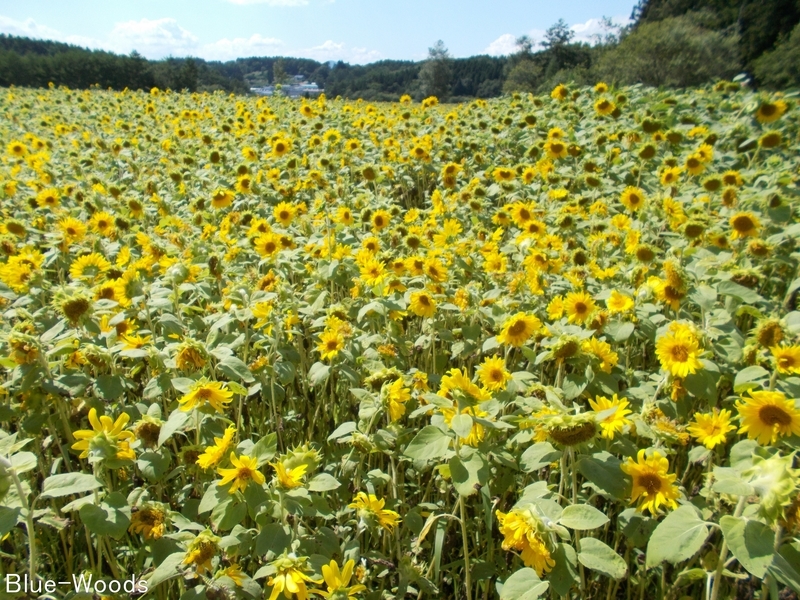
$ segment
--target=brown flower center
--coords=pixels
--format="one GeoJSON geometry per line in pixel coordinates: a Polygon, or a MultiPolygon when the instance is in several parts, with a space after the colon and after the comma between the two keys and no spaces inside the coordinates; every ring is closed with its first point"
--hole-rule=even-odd
{"type": "Polygon", "coordinates": [[[653,495],[660,491],[662,482],[659,476],[651,473],[639,475],[638,484],[644,488],[649,496],[653,495]]]}
{"type": "Polygon", "coordinates": [[[767,405],[759,408],[759,418],[761,422],[769,426],[779,425],[784,426],[789,426],[792,422],[792,417],[781,408],[773,405],[767,405]]]}
{"type": "Polygon", "coordinates": [[[673,347],[671,351],[672,357],[674,361],[681,362],[686,362],[689,356],[688,350],[685,346],[679,345],[673,347]]]}

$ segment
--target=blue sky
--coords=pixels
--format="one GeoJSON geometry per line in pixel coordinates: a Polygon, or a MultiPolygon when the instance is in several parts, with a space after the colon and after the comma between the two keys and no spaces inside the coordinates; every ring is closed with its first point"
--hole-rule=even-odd
{"type": "Polygon", "coordinates": [[[599,20],[606,15],[621,23],[629,17],[635,0],[547,2],[539,0],[139,0],[133,2],[118,0],[35,0],[27,2],[0,0],[0,33],[59,40],[85,46],[127,53],[135,49],[148,58],[191,55],[219,61],[248,56],[300,56],[322,60],[342,60],[355,64],[384,59],[423,60],[429,47],[441,38],[455,58],[479,54],[506,54],[513,50],[513,39],[525,33],[539,40],[546,29],[561,17],[574,28],[576,39],[588,40],[602,31],[599,20]]]}

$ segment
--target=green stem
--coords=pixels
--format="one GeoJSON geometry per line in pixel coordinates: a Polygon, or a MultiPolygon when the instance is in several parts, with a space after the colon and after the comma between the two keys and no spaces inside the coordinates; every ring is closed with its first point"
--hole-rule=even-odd
{"type": "Polygon", "coordinates": [[[32,505],[28,503],[27,495],[24,491],[19,477],[11,463],[6,457],[0,457],[0,464],[11,476],[15,485],[19,499],[25,511],[28,542],[29,558],[29,577],[32,582],[38,578],[36,566],[37,560],[37,554],[33,516],[32,505]]]}
{"type": "MultiPolygon", "coordinates": [[[[713,584],[709,600],[717,600],[722,574],[728,553],[727,541],[723,538],[718,561],[714,576],[713,584]]],[[[744,509],[746,497],[742,496],[739,500],[733,516],[736,518],[740,517],[744,509]]]]}
{"type": "Polygon", "coordinates": [[[469,556],[468,534],[466,524],[466,517],[463,496],[460,496],[459,500],[460,510],[460,519],[464,557],[465,577],[465,582],[466,596],[467,600],[472,600],[471,578],[469,556]]]}

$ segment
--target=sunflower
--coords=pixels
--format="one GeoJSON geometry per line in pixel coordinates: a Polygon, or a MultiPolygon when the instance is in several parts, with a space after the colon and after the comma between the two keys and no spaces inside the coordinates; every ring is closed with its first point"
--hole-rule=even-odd
{"type": "Polygon", "coordinates": [[[638,211],[645,205],[645,198],[643,190],[639,188],[631,186],[627,186],[620,196],[620,201],[625,207],[634,212],[638,211]]]}
{"type": "Polygon", "coordinates": [[[270,463],[270,465],[276,470],[276,477],[281,488],[288,490],[302,486],[302,480],[308,468],[308,464],[304,463],[296,467],[288,469],[285,466],[282,462],[270,463]]]}
{"type": "Polygon", "coordinates": [[[378,232],[384,229],[389,225],[391,220],[391,216],[388,211],[382,209],[374,212],[371,218],[371,221],[374,231],[378,232]]]}
{"type": "Polygon", "coordinates": [[[234,198],[234,194],[232,191],[222,188],[218,188],[213,192],[211,200],[212,207],[216,209],[225,208],[231,205],[234,198]]]}
{"type": "Polygon", "coordinates": [[[545,530],[541,521],[529,509],[514,509],[506,513],[496,511],[500,534],[504,536],[502,547],[505,551],[514,550],[519,551],[524,564],[528,567],[533,568],[540,577],[554,568],[556,564],[545,541],[547,538],[542,535],[545,530]]]}
{"type": "Polygon", "coordinates": [[[759,123],[771,123],[779,119],[787,110],[787,104],[782,100],[778,100],[773,102],[764,102],[760,104],[756,112],[755,116],[759,123]]]}
{"type": "Polygon", "coordinates": [[[22,142],[17,140],[12,140],[7,146],[7,153],[12,156],[17,158],[21,158],[25,157],[28,153],[28,149],[26,145],[22,142]]]}
{"type": "Polygon", "coordinates": [[[568,152],[567,144],[558,139],[551,139],[544,143],[544,149],[548,157],[552,159],[559,158],[564,158],[567,156],[568,152]]]}
{"type": "Polygon", "coordinates": [[[372,287],[380,284],[386,276],[385,266],[382,261],[375,259],[369,259],[360,266],[360,274],[363,281],[367,286],[372,287]]]}
{"type": "Polygon", "coordinates": [[[436,313],[437,303],[433,297],[427,291],[418,291],[416,292],[412,292],[410,296],[409,308],[415,315],[426,318],[430,318],[436,313]]]}
{"type": "Polygon", "coordinates": [[[245,491],[251,481],[260,486],[265,483],[265,476],[258,469],[258,464],[256,458],[244,455],[237,457],[235,453],[231,452],[230,457],[230,461],[233,466],[232,468],[218,468],[217,473],[223,477],[216,485],[221,486],[230,484],[229,493],[234,495],[237,490],[245,491]]]}
{"type": "Polygon", "coordinates": [[[40,191],[37,195],[36,200],[38,205],[43,208],[55,208],[59,206],[60,202],[60,195],[57,189],[52,188],[48,188],[40,191]]]}
{"type": "Polygon", "coordinates": [[[751,212],[739,212],[730,217],[729,223],[733,231],[731,238],[736,239],[752,236],[757,236],[761,225],[759,219],[751,212]]]}
{"type": "Polygon", "coordinates": [[[496,336],[499,344],[509,345],[519,347],[526,343],[529,338],[542,328],[542,322],[534,315],[519,312],[505,321],[502,328],[501,333],[496,336]]]}
{"type": "Polygon", "coordinates": [[[187,565],[193,565],[198,575],[202,575],[212,570],[211,560],[215,557],[219,550],[219,546],[220,538],[216,536],[209,530],[205,530],[195,537],[189,545],[185,554],[182,564],[187,565]]]}
{"type": "Polygon", "coordinates": [[[385,503],[385,499],[379,499],[376,495],[359,492],[354,499],[347,507],[357,509],[359,517],[363,522],[370,523],[374,522],[386,531],[391,532],[397,525],[400,519],[399,514],[393,510],[384,509],[385,503]]]}
{"type": "Polygon", "coordinates": [[[677,475],[668,473],[669,461],[657,451],[653,451],[649,457],[645,458],[646,451],[642,449],[638,453],[636,462],[630,457],[620,467],[622,471],[631,477],[633,481],[631,496],[631,502],[639,501],[637,508],[640,512],[649,511],[652,515],[656,515],[662,505],[673,509],[677,508],[677,499],[681,495],[674,483],[677,475]]]}
{"type": "Polygon", "coordinates": [[[574,323],[583,324],[590,320],[596,308],[596,305],[592,297],[587,292],[570,292],[564,299],[564,308],[569,323],[574,323]]]}
{"type": "Polygon", "coordinates": [[[74,280],[95,280],[111,268],[110,262],[101,255],[97,253],[93,253],[79,257],[74,261],[70,267],[70,277],[74,280]]]}
{"type": "Polygon", "coordinates": [[[656,354],[663,368],[670,372],[673,376],[683,378],[703,368],[703,364],[699,361],[699,356],[702,352],[696,337],[692,332],[686,330],[670,331],[656,342],[656,354]]]}
{"type": "Polygon", "coordinates": [[[211,382],[204,378],[195,382],[188,393],[185,394],[178,400],[182,411],[189,411],[195,408],[204,408],[209,407],[220,414],[226,409],[228,404],[232,401],[233,393],[224,387],[224,384],[220,382],[211,382]]]}
{"type": "Polygon", "coordinates": [[[760,445],[774,444],[781,437],[793,435],[800,435],[800,409],[797,408],[795,400],[789,399],[781,392],[773,391],[749,391],[751,398],[744,398],[736,404],[741,424],[738,433],[747,433],[749,439],[756,439],[760,445]]]}
{"type": "Polygon", "coordinates": [[[272,590],[268,600],[277,600],[282,593],[287,600],[296,595],[298,600],[309,600],[309,591],[305,582],[320,583],[320,580],[311,577],[304,572],[308,570],[306,558],[297,558],[292,555],[277,558],[270,566],[274,567],[274,572],[267,581],[267,586],[272,586],[272,590]]]}
{"type": "Polygon", "coordinates": [[[275,157],[281,157],[285,155],[292,150],[292,141],[286,138],[280,137],[273,141],[272,146],[272,155],[275,157]]]}
{"type": "Polygon", "coordinates": [[[476,371],[483,387],[491,391],[501,391],[505,389],[508,381],[512,379],[512,377],[505,367],[505,362],[503,358],[497,356],[493,357],[488,357],[477,367],[476,371]]]}
{"type": "Polygon", "coordinates": [[[604,413],[607,411],[612,411],[599,422],[602,431],[602,437],[609,439],[613,439],[616,433],[622,433],[625,426],[630,425],[631,421],[625,417],[633,412],[627,408],[629,405],[628,400],[620,399],[614,393],[611,399],[601,396],[597,396],[595,400],[589,399],[590,406],[595,413],[604,413]]]}
{"type": "Polygon", "coordinates": [[[759,145],[764,148],[773,148],[779,146],[782,142],[782,136],[780,132],[776,131],[769,131],[761,136],[758,141],[759,145]]]}
{"type": "Polygon", "coordinates": [[[320,341],[317,346],[317,350],[320,354],[320,360],[330,360],[336,357],[340,351],[344,348],[344,338],[340,332],[331,330],[325,330],[320,336],[320,341]]]}
{"type": "Polygon", "coordinates": [[[594,102],[594,108],[597,113],[602,116],[606,116],[612,114],[616,109],[616,105],[611,101],[605,98],[601,98],[594,102]]]}
{"type": "Polygon", "coordinates": [[[232,446],[233,439],[237,429],[233,427],[227,427],[222,438],[214,437],[214,444],[205,448],[204,452],[198,457],[196,463],[203,469],[207,469],[212,468],[219,464],[223,459],[232,446]]]}
{"type": "Polygon", "coordinates": [[[566,100],[569,96],[569,91],[567,87],[562,84],[558,84],[551,92],[551,97],[555,100],[562,101],[566,100]]]}
{"type": "Polygon", "coordinates": [[[282,226],[287,227],[290,225],[296,214],[296,209],[293,205],[286,202],[282,202],[273,208],[273,215],[276,221],[278,221],[282,226]]]}
{"type": "Polygon", "coordinates": [[[167,521],[167,514],[162,505],[153,503],[148,503],[140,507],[135,507],[131,509],[131,515],[129,529],[130,533],[139,533],[143,535],[146,540],[157,540],[161,538],[165,532],[167,521]]]}
{"type": "Polygon", "coordinates": [[[610,314],[624,313],[630,310],[634,307],[634,299],[616,290],[612,290],[611,293],[606,301],[606,306],[609,313],[610,314]]]}
{"type": "Polygon", "coordinates": [[[388,386],[386,395],[389,415],[392,422],[399,420],[406,413],[405,403],[411,399],[410,390],[404,386],[403,378],[397,378],[392,384],[388,386]]]}
{"type": "Polygon", "coordinates": [[[105,237],[112,237],[115,232],[115,222],[113,216],[108,213],[103,211],[95,212],[90,221],[90,226],[95,232],[105,237]]]}
{"type": "Polygon", "coordinates": [[[358,584],[350,586],[350,582],[353,576],[355,562],[353,558],[346,562],[341,570],[338,564],[335,560],[331,560],[330,563],[322,566],[322,572],[324,580],[327,586],[327,591],[321,590],[315,590],[314,594],[333,600],[355,600],[355,595],[365,591],[367,589],[363,584],[358,584]]]}
{"type": "Polygon", "coordinates": [[[497,183],[508,183],[512,182],[516,178],[516,174],[514,170],[506,167],[496,167],[493,172],[493,177],[497,183]]]}
{"type": "Polygon", "coordinates": [[[712,449],[719,444],[724,444],[726,441],[726,434],[736,429],[731,423],[731,412],[725,409],[721,410],[714,408],[712,413],[700,413],[698,412],[694,414],[694,422],[688,425],[687,429],[694,438],[709,449],[712,449]]]}
{"type": "Polygon", "coordinates": [[[782,374],[800,374],[800,346],[772,346],[770,350],[775,360],[778,372],[782,374]]]}
{"type": "Polygon", "coordinates": [[[115,421],[110,417],[103,415],[98,418],[96,409],[92,408],[88,416],[92,429],[75,431],[73,435],[78,441],[71,446],[72,449],[81,451],[79,458],[89,458],[90,461],[115,459],[127,461],[135,459],[135,454],[129,445],[134,438],[134,433],[125,429],[131,417],[126,413],[121,413],[115,421]]]}

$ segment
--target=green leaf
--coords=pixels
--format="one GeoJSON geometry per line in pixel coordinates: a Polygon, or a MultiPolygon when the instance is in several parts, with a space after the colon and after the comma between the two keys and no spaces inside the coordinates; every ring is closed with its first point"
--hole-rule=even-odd
{"type": "Polygon", "coordinates": [[[278,523],[272,523],[265,526],[257,536],[255,542],[256,555],[264,555],[271,552],[277,555],[281,554],[289,545],[291,541],[291,537],[286,531],[282,525],[278,523]]]}
{"type": "Polygon", "coordinates": [[[469,496],[478,492],[478,486],[485,485],[488,480],[489,474],[489,467],[485,460],[479,453],[475,452],[470,457],[460,457],[456,456],[450,459],[449,464],[452,479],[457,492],[463,496],[469,496]]]}
{"type": "Polygon", "coordinates": [[[212,524],[216,530],[227,531],[240,524],[247,514],[247,507],[246,503],[237,501],[234,496],[228,495],[227,499],[214,507],[210,519],[212,524]]]}
{"type": "Polygon", "coordinates": [[[357,430],[357,426],[355,422],[351,421],[342,424],[334,430],[334,432],[328,436],[327,441],[338,439],[349,435],[357,430]]]}
{"type": "Polygon", "coordinates": [[[79,511],[81,519],[90,531],[97,535],[106,535],[118,540],[124,536],[130,524],[130,510],[124,496],[117,492],[108,495],[100,505],[88,504],[83,505],[79,511]]]}
{"type": "Polygon", "coordinates": [[[0,506],[0,536],[3,536],[13,529],[16,525],[22,511],[21,507],[12,508],[3,506],[0,506]]]}
{"type": "Polygon", "coordinates": [[[185,552],[177,552],[169,555],[164,559],[147,579],[149,591],[153,591],[158,585],[180,575],[180,567],[185,556],[185,552]]]}
{"type": "Polygon", "coordinates": [[[323,492],[336,489],[341,486],[341,483],[328,473],[320,473],[310,480],[308,487],[309,491],[316,492],[323,492]]]}
{"type": "Polygon", "coordinates": [[[614,322],[607,324],[603,331],[608,335],[616,342],[623,342],[628,340],[635,330],[635,325],[630,322],[614,322]]]}
{"type": "Polygon", "coordinates": [[[197,511],[198,515],[202,515],[204,513],[212,510],[216,506],[221,503],[230,496],[224,486],[217,485],[217,480],[209,484],[199,505],[197,511]]]}
{"type": "Polygon", "coordinates": [[[800,551],[788,544],[784,544],[773,558],[773,562],[768,570],[776,579],[793,590],[795,593],[800,594],[800,551]]]}
{"type": "Polygon", "coordinates": [[[137,467],[146,478],[152,482],[159,481],[167,472],[170,466],[171,458],[169,453],[165,447],[156,452],[150,451],[140,454],[136,462],[137,467]]]}
{"type": "Polygon", "coordinates": [[[543,468],[557,461],[561,458],[562,452],[556,449],[548,442],[541,442],[533,445],[526,449],[520,458],[520,468],[524,471],[529,473],[543,468]]]}
{"type": "Polygon", "coordinates": [[[159,434],[157,447],[161,447],[176,431],[180,431],[189,420],[190,413],[182,410],[176,409],[178,410],[173,410],[168,419],[161,427],[159,434]]]}
{"type": "Polygon", "coordinates": [[[627,566],[624,560],[608,546],[596,538],[587,537],[580,540],[579,544],[578,561],[585,567],[602,573],[614,579],[621,579],[627,574],[627,566]]]}
{"type": "Polygon", "coordinates": [[[330,367],[320,362],[316,362],[310,367],[308,375],[309,379],[314,386],[326,383],[330,371],[330,367]]]}
{"type": "Polygon", "coordinates": [[[552,558],[556,563],[552,570],[548,573],[547,577],[554,591],[560,596],[568,596],[571,589],[580,583],[579,573],[577,567],[578,563],[577,554],[574,548],[568,544],[559,543],[552,555],[552,558]]]}
{"type": "Polygon", "coordinates": [[[252,457],[257,459],[257,463],[259,467],[266,463],[274,457],[277,451],[277,434],[273,432],[264,436],[253,445],[248,454],[252,457]]]}
{"type": "Polygon", "coordinates": [[[673,511],[656,527],[650,538],[647,548],[646,565],[648,569],[665,561],[675,564],[690,558],[702,547],[709,534],[709,526],[697,515],[697,509],[692,506],[684,505],[673,511]]]}
{"type": "Polygon", "coordinates": [[[763,578],[773,560],[774,532],[766,525],[757,521],[729,516],[723,516],[720,520],[720,525],[725,539],[732,554],[747,571],[756,577],[763,578]]]}
{"type": "Polygon", "coordinates": [[[547,590],[549,586],[548,582],[542,582],[541,580],[533,569],[526,567],[514,573],[503,583],[500,592],[500,600],[535,600],[541,597],[547,590]]]}
{"type": "Polygon", "coordinates": [[[753,304],[764,299],[754,291],[746,287],[729,280],[720,282],[717,286],[717,290],[720,295],[726,295],[731,296],[747,304],[753,304]]]}
{"type": "Polygon", "coordinates": [[[124,392],[124,382],[121,376],[115,375],[99,375],[95,382],[95,388],[100,398],[109,401],[117,400],[124,392]]]}
{"type": "Polygon", "coordinates": [[[227,356],[217,364],[217,368],[231,379],[244,381],[246,383],[251,383],[255,380],[246,364],[240,359],[234,356],[227,356]]]}
{"type": "Polygon", "coordinates": [[[37,456],[33,453],[25,451],[26,452],[18,452],[12,455],[10,461],[16,473],[21,474],[28,472],[36,468],[37,464],[37,456]]]}
{"type": "Polygon", "coordinates": [[[458,414],[453,417],[450,426],[453,431],[461,438],[467,438],[470,434],[472,427],[473,421],[471,416],[467,414],[458,414]]]}
{"type": "Polygon", "coordinates": [[[738,394],[742,393],[750,389],[755,388],[760,386],[760,380],[768,379],[770,375],[766,369],[756,365],[747,367],[737,372],[734,382],[734,391],[738,394]]]}
{"type": "Polygon", "coordinates": [[[54,474],[44,480],[41,498],[55,498],[75,494],[79,494],[101,488],[104,485],[92,475],[79,473],[54,474]]]}
{"type": "Polygon", "coordinates": [[[412,459],[421,460],[431,460],[439,458],[445,455],[448,451],[452,439],[448,436],[437,427],[429,425],[419,431],[418,433],[405,449],[404,454],[412,459]]]}
{"type": "Polygon", "coordinates": [[[571,529],[580,530],[590,530],[601,526],[610,521],[609,518],[602,512],[590,505],[582,504],[566,506],[558,522],[562,525],[571,529]]]}
{"type": "Polygon", "coordinates": [[[622,463],[619,459],[607,452],[601,452],[588,456],[584,456],[577,461],[578,471],[596,487],[601,491],[619,500],[626,499],[630,486],[620,467],[622,463]]]}

